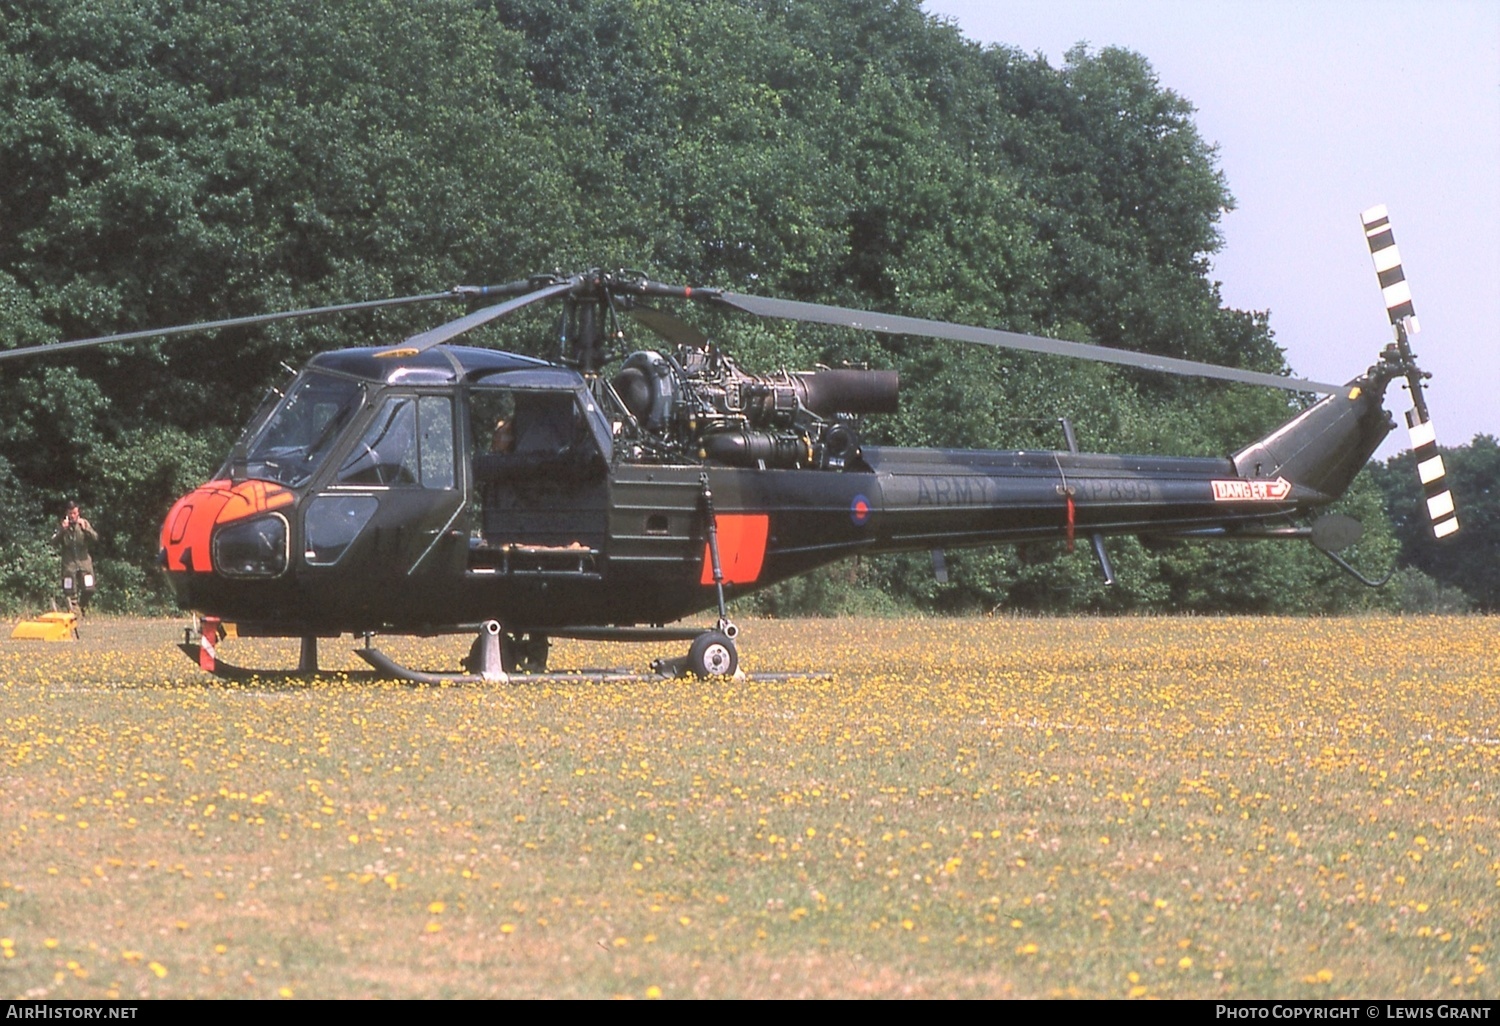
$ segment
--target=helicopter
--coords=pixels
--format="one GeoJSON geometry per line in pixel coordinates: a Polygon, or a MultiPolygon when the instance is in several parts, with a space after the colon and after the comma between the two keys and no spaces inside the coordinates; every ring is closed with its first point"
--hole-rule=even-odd
{"type": "Polygon", "coordinates": [[[1105,538],[1307,540],[1364,583],[1376,585],[1337,555],[1361,536],[1357,520],[1327,512],[1395,425],[1382,403],[1389,382],[1404,378],[1414,405],[1407,418],[1435,538],[1450,537],[1459,526],[1409,339],[1419,328],[1385,207],[1361,215],[1395,337],[1365,372],[1339,385],[961,324],[659,282],[633,270],[546,274],[501,284],[117,334],[2,352],[0,358],[443,299],[491,303],[398,343],[320,352],[252,418],[214,478],[178,499],[161,524],[159,558],[180,606],[195,615],[181,648],[205,670],[228,678],[259,673],[220,660],[217,646],[226,636],[300,638],[298,676],[318,673],[318,639],[364,636],[360,655],[377,675],[421,682],[506,680],[516,673],[544,674],[552,639],[691,642],[685,656],[655,663],[656,673],[725,678],[739,671],[738,632],[727,600],[854,555],[929,550],[941,581],[947,548],[1087,538],[1106,583],[1115,583],[1105,538]],[[1265,437],[1224,458],[1082,453],[1065,419],[1066,451],[990,451],[865,445],[856,418],[897,409],[899,376],[876,368],[751,373],[698,329],[658,305],[672,299],[762,317],[1024,350],[1323,395],[1265,437]],[[529,306],[560,302],[560,356],[554,361],[458,344],[453,339],[529,306]],[[372,644],[375,634],[434,635],[474,634],[462,672],[427,671],[398,664],[372,644]],[[630,317],[662,337],[661,348],[623,349],[622,318],[630,317]],[[678,626],[684,618],[712,610],[712,626],[678,626]]]}

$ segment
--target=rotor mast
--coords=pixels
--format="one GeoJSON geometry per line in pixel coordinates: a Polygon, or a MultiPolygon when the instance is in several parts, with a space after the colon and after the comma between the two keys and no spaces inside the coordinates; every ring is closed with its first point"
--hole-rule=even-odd
{"type": "Polygon", "coordinates": [[[576,277],[574,289],[565,296],[559,331],[560,361],[589,377],[598,376],[607,358],[608,326],[611,320],[610,295],[603,273],[596,269],[576,277]]]}
{"type": "MultiPolygon", "coordinates": [[[[561,361],[588,376],[597,376],[611,355],[608,350],[609,343],[622,337],[618,329],[611,331],[616,311],[615,301],[619,299],[625,309],[632,309],[636,297],[708,300],[719,295],[721,290],[667,284],[649,279],[642,272],[627,270],[608,272],[597,268],[570,279],[574,286],[565,298],[566,305],[560,329],[561,361]]],[[[659,322],[665,315],[649,310],[659,322]]]]}

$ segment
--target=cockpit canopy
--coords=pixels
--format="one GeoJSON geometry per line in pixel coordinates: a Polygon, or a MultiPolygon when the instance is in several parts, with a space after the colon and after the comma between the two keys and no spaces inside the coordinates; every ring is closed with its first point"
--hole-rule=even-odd
{"type": "Polygon", "coordinates": [[[331,481],[337,485],[455,487],[458,475],[455,457],[465,445],[456,428],[467,420],[470,456],[489,454],[499,420],[508,422],[516,456],[542,457],[566,450],[588,452],[591,465],[607,464],[612,456],[614,427],[578,372],[517,355],[440,346],[414,361],[380,361],[367,350],[349,350],[320,355],[296,378],[286,392],[255,419],[219,476],[270,481],[295,489],[307,485],[335,453],[340,464],[331,481]],[[351,446],[341,442],[356,424],[359,437],[351,446]],[[364,414],[367,402],[376,404],[367,419],[364,414]]]}
{"type": "Polygon", "coordinates": [[[343,428],[351,422],[365,399],[365,387],[358,381],[344,376],[309,370],[298,377],[285,395],[252,431],[244,452],[241,476],[276,482],[294,488],[307,483],[329,455],[343,428]]]}

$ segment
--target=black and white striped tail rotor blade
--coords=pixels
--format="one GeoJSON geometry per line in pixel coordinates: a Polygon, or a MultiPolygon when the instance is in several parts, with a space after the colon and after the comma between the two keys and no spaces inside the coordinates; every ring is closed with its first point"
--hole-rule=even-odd
{"type": "Polygon", "coordinates": [[[1394,326],[1404,324],[1407,334],[1416,334],[1421,330],[1415,314],[1410,288],[1406,278],[1391,226],[1387,207],[1381,204],[1364,211],[1361,216],[1370,250],[1386,305],[1390,322],[1394,326]]]}
{"type": "Polygon", "coordinates": [[[1408,339],[1420,329],[1386,205],[1378,205],[1362,212],[1361,219],[1409,386],[1414,408],[1406,414],[1410,440],[1434,537],[1441,540],[1458,532],[1459,525],[1453,496],[1446,479],[1446,470],[1424,397],[1423,373],[1418,369],[1408,339]]]}
{"type": "Polygon", "coordinates": [[[1435,539],[1442,539],[1459,532],[1459,523],[1452,493],[1446,480],[1446,467],[1437,445],[1435,431],[1431,421],[1418,421],[1415,410],[1407,413],[1409,434],[1420,480],[1423,488],[1426,507],[1435,539]]]}

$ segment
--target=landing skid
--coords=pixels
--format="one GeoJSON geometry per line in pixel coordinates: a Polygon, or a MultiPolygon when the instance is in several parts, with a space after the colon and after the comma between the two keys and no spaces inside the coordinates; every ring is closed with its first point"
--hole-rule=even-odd
{"type": "MultiPolygon", "coordinates": [[[[613,669],[548,672],[540,668],[525,672],[507,671],[502,646],[516,643],[515,639],[505,638],[498,622],[491,620],[481,625],[463,672],[422,671],[405,666],[369,644],[353,651],[373,669],[364,671],[324,673],[318,669],[317,638],[303,638],[297,670],[268,670],[239,667],[216,657],[217,624],[205,625],[208,633],[197,642],[185,641],[178,646],[188,658],[207,672],[225,680],[270,682],[308,680],[321,676],[361,680],[398,680],[427,685],[501,683],[522,681],[542,683],[609,683],[655,681],[678,678],[772,681],[828,677],[827,673],[772,673],[749,675],[739,668],[734,639],[738,632],[734,625],[723,620],[715,629],[694,630],[682,628],[580,629],[567,631],[565,636],[583,636],[616,641],[650,641],[693,638],[693,644],[687,656],[653,661],[650,674],[613,669]]],[[[546,637],[539,640],[545,661],[546,637]]]]}
{"type": "Polygon", "coordinates": [[[491,675],[467,673],[421,671],[404,666],[374,647],[363,647],[355,650],[355,654],[371,665],[381,679],[395,679],[424,684],[471,684],[505,682],[547,682],[600,683],[660,679],[655,675],[648,676],[618,670],[518,673],[491,675]]]}
{"type": "MultiPolygon", "coordinates": [[[[374,667],[380,679],[395,679],[424,684],[477,684],[501,681],[511,683],[634,683],[669,680],[686,675],[675,672],[677,660],[657,661],[667,669],[644,673],[621,670],[587,670],[555,672],[514,673],[498,678],[466,673],[436,673],[416,670],[403,666],[373,647],[355,649],[354,653],[374,667]]],[[[832,674],[825,672],[781,673],[761,673],[749,674],[739,671],[731,678],[736,681],[773,682],[806,679],[828,679],[832,674]]]]}
{"type": "MultiPolygon", "coordinates": [[[[304,681],[319,677],[359,680],[372,680],[379,679],[375,672],[366,670],[346,671],[326,671],[298,669],[286,670],[271,670],[240,667],[215,658],[213,662],[213,668],[206,671],[221,679],[239,682],[253,680],[268,682],[304,681]]],[[[178,648],[196,665],[202,667],[199,642],[178,643],[178,648]]]]}

